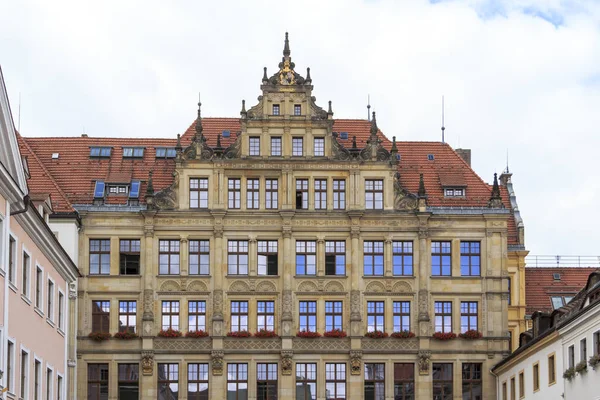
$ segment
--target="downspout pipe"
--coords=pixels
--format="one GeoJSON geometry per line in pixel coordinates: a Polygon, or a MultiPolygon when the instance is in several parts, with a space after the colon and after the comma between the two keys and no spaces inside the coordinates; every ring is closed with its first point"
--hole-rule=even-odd
{"type": "Polygon", "coordinates": [[[24,208],[20,210],[16,210],[16,211],[10,213],[10,216],[12,216],[24,213],[29,209],[29,207],[31,200],[29,194],[28,194],[23,197],[24,208]]]}

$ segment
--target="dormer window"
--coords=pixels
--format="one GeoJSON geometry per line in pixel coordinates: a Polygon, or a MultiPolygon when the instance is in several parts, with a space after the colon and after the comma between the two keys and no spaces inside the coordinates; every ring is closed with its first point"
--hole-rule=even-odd
{"type": "Polygon", "coordinates": [[[273,107],[273,115],[275,116],[279,116],[280,114],[280,105],[278,104],[274,104],[273,107]]]}
{"type": "Polygon", "coordinates": [[[176,156],[176,152],[175,148],[160,147],[156,147],[156,158],[175,158],[176,156]]]}
{"type": "Polygon", "coordinates": [[[142,158],[144,154],[144,148],[142,147],[124,147],[123,150],[123,157],[126,158],[142,158]]]}
{"type": "Polygon", "coordinates": [[[465,195],[465,189],[463,188],[445,188],[444,193],[445,197],[464,197],[465,195]]]}
{"type": "Polygon", "coordinates": [[[294,107],[294,115],[296,116],[300,116],[301,114],[301,105],[299,104],[295,104],[294,107]]]}
{"type": "Polygon", "coordinates": [[[125,195],[129,193],[129,186],[124,184],[108,184],[107,187],[107,193],[110,195],[125,195]]]}
{"type": "Polygon", "coordinates": [[[104,157],[108,158],[111,156],[111,152],[112,148],[110,147],[91,147],[90,150],[90,157],[102,158],[104,157]]]}

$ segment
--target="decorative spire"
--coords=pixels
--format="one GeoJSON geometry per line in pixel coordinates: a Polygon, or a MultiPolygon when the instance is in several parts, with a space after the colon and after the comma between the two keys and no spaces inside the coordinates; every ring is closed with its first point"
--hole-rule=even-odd
{"type": "Polygon", "coordinates": [[[196,139],[201,138],[202,138],[202,132],[203,130],[201,116],[201,103],[199,100],[198,105],[198,107],[197,118],[195,126],[195,133],[196,131],[195,137],[196,139]]]}
{"type": "Polygon", "coordinates": [[[329,115],[333,115],[332,106],[332,101],[330,101],[332,100],[328,101],[328,113],[329,115]]]}
{"type": "Polygon", "coordinates": [[[494,173],[494,180],[490,199],[488,203],[488,207],[491,208],[504,208],[502,201],[498,182],[497,173],[494,173]]]}
{"type": "Polygon", "coordinates": [[[146,192],[146,196],[154,196],[153,179],[153,170],[149,171],[147,185],[146,192]]]}
{"type": "Polygon", "coordinates": [[[370,120],[370,111],[371,107],[370,102],[370,93],[368,96],[368,102],[367,106],[368,114],[367,112],[369,122],[370,120]]]}
{"type": "Polygon", "coordinates": [[[357,146],[356,135],[354,135],[352,141],[352,149],[357,149],[357,146]]]}
{"type": "Polygon", "coordinates": [[[312,81],[310,74],[310,67],[307,67],[307,75],[305,81],[307,83],[311,83],[312,81]]]}
{"type": "Polygon", "coordinates": [[[268,82],[267,69],[267,67],[264,67],[264,71],[262,80],[264,84],[265,83],[268,82]]]}
{"type": "Polygon", "coordinates": [[[242,100],[242,108],[240,113],[242,117],[246,117],[247,112],[245,106],[245,100],[242,100]]]}
{"type": "Polygon", "coordinates": [[[420,175],[419,183],[418,196],[420,198],[427,198],[427,195],[424,183],[424,179],[423,174],[422,172],[420,175]]]}
{"type": "Polygon", "coordinates": [[[222,148],[221,141],[221,133],[219,133],[217,137],[216,148],[222,148]]]}
{"type": "Polygon", "coordinates": [[[398,162],[398,156],[397,158],[398,151],[396,143],[396,138],[397,137],[393,136],[392,146],[390,151],[391,157],[391,162],[397,164],[398,162]]]}
{"type": "Polygon", "coordinates": [[[179,134],[177,134],[177,142],[175,147],[176,151],[180,152],[182,150],[181,141],[181,135],[179,134]]]}
{"type": "Polygon", "coordinates": [[[286,32],[285,35],[285,41],[283,53],[284,58],[289,58],[291,53],[290,51],[288,35],[288,32],[286,32]]]}
{"type": "Polygon", "coordinates": [[[372,113],[371,126],[370,130],[371,138],[375,137],[375,138],[377,137],[378,129],[376,119],[376,114],[374,110],[372,113]]]}

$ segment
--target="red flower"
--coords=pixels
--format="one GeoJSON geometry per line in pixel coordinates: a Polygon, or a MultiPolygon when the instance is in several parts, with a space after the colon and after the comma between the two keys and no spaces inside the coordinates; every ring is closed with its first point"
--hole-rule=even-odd
{"type": "Polygon", "coordinates": [[[115,333],[114,338],[119,339],[125,340],[129,340],[134,339],[139,337],[137,333],[132,332],[128,331],[121,331],[123,332],[119,332],[115,333]]]}
{"type": "Polygon", "coordinates": [[[404,330],[406,331],[403,331],[393,332],[390,337],[402,339],[410,338],[414,338],[415,336],[415,334],[413,332],[404,330]]]}
{"type": "Polygon", "coordinates": [[[197,330],[193,331],[188,331],[185,336],[189,338],[200,338],[209,336],[208,332],[201,330],[197,330]]]}
{"type": "Polygon", "coordinates": [[[261,329],[255,333],[254,336],[260,338],[269,338],[278,337],[278,335],[273,331],[271,330],[261,329]]]}
{"type": "Polygon", "coordinates": [[[365,335],[365,337],[367,337],[376,339],[387,338],[388,336],[389,335],[385,332],[377,330],[369,332],[368,331],[365,335]]]}
{"type": "Polygon", "coordinates": [[[95,341],[100,342],[109,339],[111,336],[111,334],[107,332],[92,332],[87,336],[91,339],[95,341]]]}
{"type": "Polygon", "coordinates": [[[238,331],[228,332],[227,335],[228,337],[232,337],[243,338],[251,337],[252,335],[251,333],[245,330],[240,330],[242,331],[238,331]]]}
{"type": "Polygon", "coordinates": [[[302,330],[304,331],[298,331],[297,333],[297,337],[306,338],[316,338],[321,337],[321,334],[317,332],[308,331],[302,330]]]}
{"type": "Polygon", "coordinates": [[[473,340],[482,338],[482,333],[476,330],[469,330],[465,332],[460,334],[459,333],[459,337],[469,340],[473,340]]]}
{"type": "Polygon", "coordinates": [[[343,338],[347,336],[346,332],[342,330],[338,329],[334,329],[329,331],[324,332],[323,336],[325,337],[338,338],[343,338]]]}
{"type": "Polygon", "coordinates": [[[170,328],[166,330],[160,330],[157,336],[161,337],[170,338],[174,338],[181,337],[183,333],[178,330],[175,330],[171,328],[170,328]]]}
{"type": "Polygon", "coordinates": [[[445,332],[447,333],[439,332],[435,332],[432,337],[437,340],[443,340],[441,341],[451,340],[455,339],[457,336],[455,333],[451,332],[445,332]]]}

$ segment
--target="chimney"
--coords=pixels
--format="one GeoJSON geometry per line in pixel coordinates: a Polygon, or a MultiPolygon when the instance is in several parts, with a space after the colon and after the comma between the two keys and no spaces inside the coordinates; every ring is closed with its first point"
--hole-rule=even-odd
{"type": "Polygon", "coordinates": [[[83,134],[82,132],[81,137],[86,138],[88,137],[88,135],[84,133],[83,134]]]}
{"type": "Polygon", "coordinates": [[[462,149],[458,148],[454,150],[456,151],[456,152],[470,167],[471,165],[471,149],[462,149]]]}

